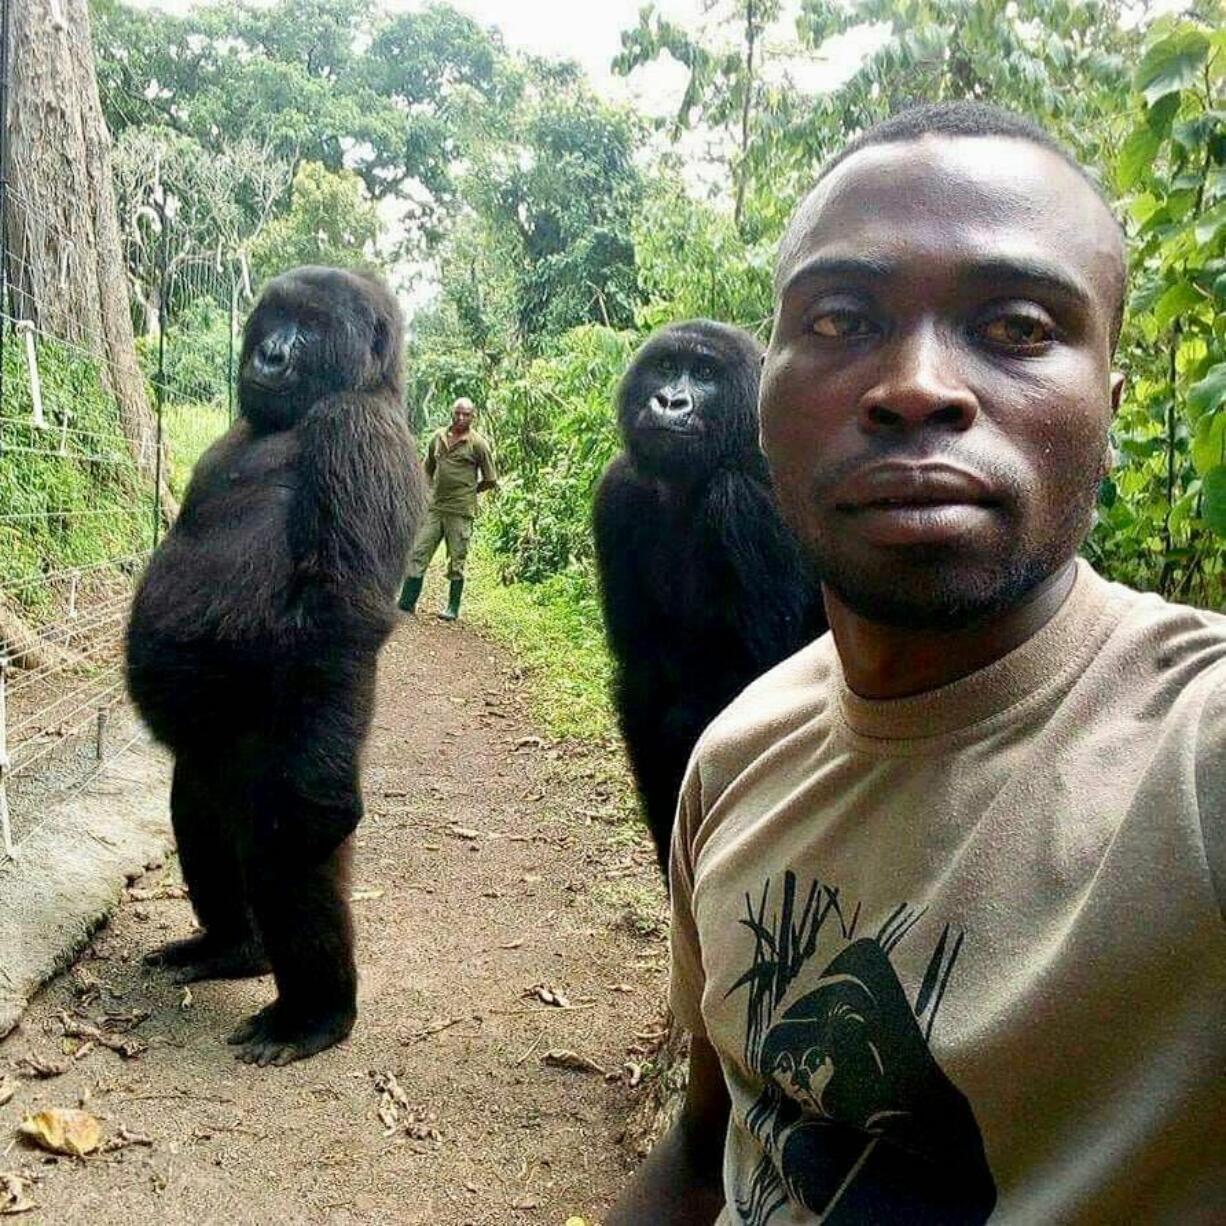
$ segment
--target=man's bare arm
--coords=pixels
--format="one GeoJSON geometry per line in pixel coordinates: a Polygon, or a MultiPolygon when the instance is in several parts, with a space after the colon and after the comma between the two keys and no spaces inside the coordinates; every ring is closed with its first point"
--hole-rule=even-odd
{"type": "Polygon", "coordinates": [[[707,1039],[693,1038],[691,1046],[689,1081],[681,1115],[640,1167],[607,1219],[606,1226],[711,1226],[723,1207],[722,1160],[730,1103],[718,1057],[707,1039]]]}

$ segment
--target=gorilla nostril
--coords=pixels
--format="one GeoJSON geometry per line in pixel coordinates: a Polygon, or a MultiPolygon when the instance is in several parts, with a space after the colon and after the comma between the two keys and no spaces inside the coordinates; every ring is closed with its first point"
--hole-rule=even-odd
{"type": "Polygon", "coordinates": [[[265,341],[259,346],[258,355],[261,365],[270,371],[278,371],[285,367],[288,361],[288,348],[279,342],[271,341],[265,341]]]}

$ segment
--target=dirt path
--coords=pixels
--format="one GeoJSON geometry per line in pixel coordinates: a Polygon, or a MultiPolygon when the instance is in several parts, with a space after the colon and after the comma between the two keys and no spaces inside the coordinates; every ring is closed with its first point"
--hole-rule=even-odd
{"type": "Polygon", "coordinates": [[[141,952],[192,924],[187,901],[142,896],[178,879],[174,864],[150,873],[76,966],[45,989],[0,1050],[0,1088],[9,1073],[17,1093],[0,1111],[0,1169],[40,1177],[30,1192],[40,1208],[16,1220],[101,1223],[380,1222],[448,1224],[598,1220],[634,1159],[621,1137],[638,1095],[632,1066],[649,1053],[665,985],[664,903],[648,846],[623,819],[627,795],[616,765],[591,752],[544,744],[525,713],[522,685],[501,651],[471,631],[422,617],[403,624],[382,659],[379,706],[366,769],[367,818],[359,831],[354,886],[361,977],[359,1022],[349,1042],[280,1071],[238,1065],[222,1038],[241,1018],[271,998],[271,980],[194,985],[190,996],[139,964],[141,952]],[[153,1141],[81,1161],[45,1158],[12,1137],[23,1113],[82,1103],[115,1135],[123,1128],[153,1141]],[[64,1059],[64,1013],[71,1018],[147,1013],[128,1033],[148,1048],[131,1059],[96,1046],[56,1078],[33,1079],[21,1058],[64,1059]],[[400,1106],[396,1122],[381,1122],[374,1074],[393,1073],[413,1110],[400,1106]],[[566,1048],[610,1074],[553,1067],[545,1056],[566,1048]],[[545,1004],[535,986],[562,994],[569,1007],[545,1004]]]}

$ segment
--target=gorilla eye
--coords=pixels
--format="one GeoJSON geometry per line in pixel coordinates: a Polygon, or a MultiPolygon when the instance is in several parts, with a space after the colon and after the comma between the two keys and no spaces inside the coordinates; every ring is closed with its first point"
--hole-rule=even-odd
{"type": "Polygon", "coordinates": [[[872,321],[862,313],[846,310],[838,310],[821,313],[812,321],[812,330],[816,335],[830,339],[853,339],[874,335],[877,330],[872,321]]]}
{"type": "Polygon", "coordinates": [[[703,359],[699,359],[692,365],[692,373],[694,378],[703,382],[713,382],[717,376],[717,370],[715,364],[709,360],[703,359]]]}
{"type": "Polygon", "coordinates": [[[1045,348],[1055,339],[1056,330],[1050,322],[1035,315],[1013,313],[1002,315],[987,322],[981,329],[981,334],[985,340],[1001,347],[1018,351],[1037,350],[1045,348]]]}

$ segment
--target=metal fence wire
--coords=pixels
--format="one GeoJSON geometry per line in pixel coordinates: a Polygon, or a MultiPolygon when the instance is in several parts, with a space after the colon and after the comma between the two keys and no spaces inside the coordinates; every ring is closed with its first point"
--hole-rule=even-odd
{"type": "MultiPolygon", "coordinates": [[[[147,480],[125,433],[107,374],[108,348],[83,328],[71,337],[47,333],[37,322],[55,313],[17,307],[13,283],[38,284],[18,266],[24,257],[10,249],[9,234],[37,232],[68,249],[76,236],[55,233],[55,220],[36,214],[7,181],[8,6],[13,0],[0,0],[0,356],[0,609],[6,627],[22,627],[0,637],[0,862],[16,856],[56,803],[117,761],[143,734],[126,701],[123,671],[123,635],[133,588],[166,522],[160,482],[147,480]]],[[[227,427],[234,414],[233,390],[239,283],[237,266],[214,253],[185,252],[145,235],[140,256],[146,268],[152,255],[160,280],[157,315],[137,320],[137,355],[157,416],[157,460],[166,452],[170,491],[180,497],[193,461],[227,427]]]]}

